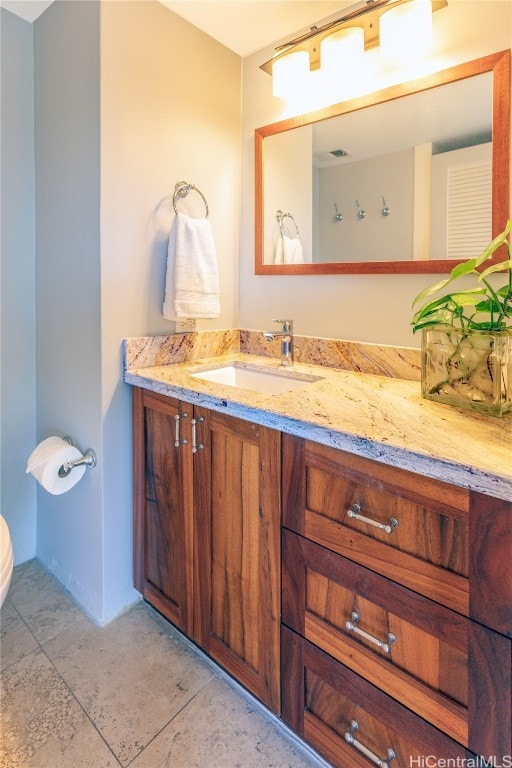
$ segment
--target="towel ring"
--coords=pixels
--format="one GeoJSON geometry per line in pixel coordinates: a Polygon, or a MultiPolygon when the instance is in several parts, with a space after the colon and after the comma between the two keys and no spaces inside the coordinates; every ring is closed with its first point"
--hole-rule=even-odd
{"type": "Polygon", "coordinates": [[[193,184],[183,181],[178,181],[175,186],[175,191],[173,197],[173,206],[175,213],[178,213],[176,205],[176,201],[177,197],[184,198],[188,195],[191,190],[195,190],[199,194],[203,201],[205,206],[206,214],[206,218],[208,218],[209,212],[208,204],[205,197],[199,189],[193,184]]]}
{"type": "Polygon", "coordinates": [[[283,234],[283,219],[287,217],[291,219],[295,227],[296,231],[296,236],[298,240],[299,236],[299,230],[296,222],[292,214],[288,212],[284,213],[279,209],[276,213],[276,220],[279,225],[282,236],[283,234]]]}

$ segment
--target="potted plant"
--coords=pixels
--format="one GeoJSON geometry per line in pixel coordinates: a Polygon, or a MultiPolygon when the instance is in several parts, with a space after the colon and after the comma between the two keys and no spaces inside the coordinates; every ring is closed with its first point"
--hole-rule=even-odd
{"type": "Polygon", "coordinates": [[[507,236],[512,228],[511,218],[504,231],[487,246],[480,256],[457,265],[447,278],[423,290],[414,300],[413,308],[420,304],[412,319],[413,332],[422,331],[422,394],[425,398],[499,416],[512,410],[512,263],[510,247],[507,236]],[[474,275],[476,284],[472,288],[444,293],[445,288],[456,280],[474,275]],[[507,250],[507,259],[481,270],[482,266],[501,246],[507,250]],[[500,287],[494,287],[491,274],[506,272],[506,282],[500,287]],[[429,298],[441,292],[440,298],[429,298]]]}

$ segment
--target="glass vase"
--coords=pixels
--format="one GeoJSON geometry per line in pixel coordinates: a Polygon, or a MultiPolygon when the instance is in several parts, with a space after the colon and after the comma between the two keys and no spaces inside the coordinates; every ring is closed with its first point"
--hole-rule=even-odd
{"type": "Polygon", "coordinates": [[[442,325],[423,330],[422,351],[422,396],[427,399],[496,416],[500,416],[512,410],[512,329],[496,332],[473,330],[462,330],[442,325]]]}

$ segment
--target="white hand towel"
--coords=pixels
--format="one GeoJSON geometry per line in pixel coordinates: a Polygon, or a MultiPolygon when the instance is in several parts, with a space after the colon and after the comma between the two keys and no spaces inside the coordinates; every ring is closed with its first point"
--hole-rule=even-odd
{"type": "Polygon", "coordinates": [[[301,242],[299,238],[291,238],[284,234],[278,238],[276,245],[274,264],[296,264],[304,262],[303,250],[301,242]]]}
{"type": "Polygon", "coordinates": [[[180,318],[214,318],[220,316],[219,286],[218,271],[215,246],[210,224],[207,218],[191,218],[178,212],[172,225],[169,241],[165,293],[163,308],[163,314],[166,319],[173,320],[180,318]]]}

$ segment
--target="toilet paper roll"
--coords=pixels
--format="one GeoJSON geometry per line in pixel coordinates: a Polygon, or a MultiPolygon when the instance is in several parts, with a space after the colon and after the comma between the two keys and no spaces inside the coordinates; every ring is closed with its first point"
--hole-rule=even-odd
{"type": "Polygon", "coordinates": [[[43,488],[52,494],[57,495],[63,494],[77,484],[85,472],[86,465],[75,466],[66,477],[59,477],[58,473],[61,466],[67,461],[73,461],[82,457],[81,453],[76,447],[71,445],[61,438],[56,436],[52,436],[41,442],[34,450],[28,460],[26,472],[32,474],[43,488]]]}

